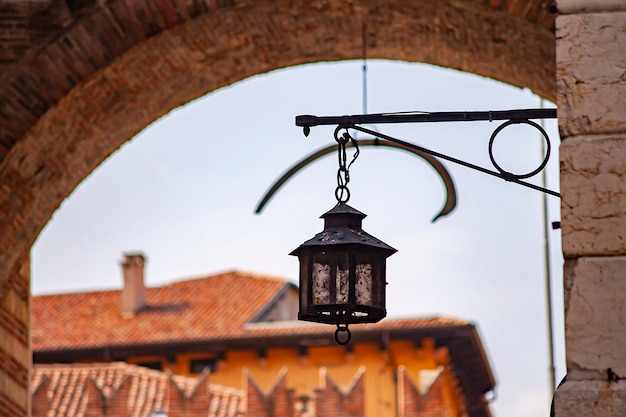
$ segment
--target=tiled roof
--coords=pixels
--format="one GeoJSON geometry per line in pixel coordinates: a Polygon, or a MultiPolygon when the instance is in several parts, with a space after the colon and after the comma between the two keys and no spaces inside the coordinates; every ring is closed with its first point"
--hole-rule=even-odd
{"type": "MultiPolygon", "coordinates": [[[[121,314],[121,290],[62,294],[33,297],[32,347],[34,352],[85,349],[117,346],[160,345],[229,340],[296,336],[334,335],[328,325],[297,321],[253,323],[254,318],[262,312],[283,292],[292,285],[286,280],[235,271],[207,277],[176,282],[165,286],[145,289],[148,307],[131,317],[121,314]]],[[[371,331],[446,329],[469,325],[468,321],[444,317],[425,317],[405,319],[387,319],[375,324],[357,325],[351,329],[354,335],[371,331]]]]}
{"type": "MultiPolygon", "coordinates": [[[[334,328],[329,325],[297,321],[255,322],[286,291],[296,291],[295,286],[286,280],[240,272],[230,272],[202,278],[182,281],[161,287],[147,289],[147,308],[132,317],[125,317],[121,312],[121,291],[108,291],[66,294],[32,297],[32,343],[35,362],[62,362],[79,358],[110,360],[111,352],[118,352],[117,358],[128,356],[131,351],[145,355],[178,352],[184,349],[218,351],[254,347],[259,349],[276,346],[334,345],[334,328]]],[[[472,416],[488,416],[483,395],[496,385],[475,326],[466,320],[436,316],[419,318],[385,319],[378,323],[353,325],[351,329],[353,343],[398,339],[413,340],[417,343],[424,338],[434,338],[438,346],[447,346],[455,366],[463,375],[472,375],[471,387],[462,381],[469,405],[477,410],[472,416]]]]}
{"type": "Polygon", "coordinates": [[[166,411],[170,408],[168,389],[179,389],[187,399],[193,395],[192,390],[207,387],[210,401],[206,417],[234,417],[245,413],[245,396],[242,391],[213,384],[207,383],[206,379],[193,379],[169,374],[123,363],[110,363],[108,364],[96,364],[48,365],[37,364],[33,366],[31,388],[35,413],[45,412],[46,417],[80,417],[88,415],[87,411],[98,407],[96,397],[113,400],[116,395],[124,402],[123,407],[129,409],[129,417],[149,417],[152,411],[166,411]],[[94,387],[100,395],[96,396],[88,394],[94,387]]]}
{"type": "Polygon", "coordinates": [[[131,317],[121,315],[121,290],[62,294],[32,297],[32,347],[34,351],[47,351],[95,348],[105,346],[142,345],[193,342],[228,338],[241,333],[244,324],[250,321],[268,306],[280,293],[293,285],[285,280],[234,271],[203,278],[182,281],[159,287],[146,289],[146,299],[148,307],[131,317]]]}

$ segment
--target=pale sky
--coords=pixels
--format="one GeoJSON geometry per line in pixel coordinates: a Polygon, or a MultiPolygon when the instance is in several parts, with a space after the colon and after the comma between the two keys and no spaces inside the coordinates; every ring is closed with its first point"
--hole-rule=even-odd
{"type": "MultiPolygon", "coordinates": [[[[171,112],[145,129],[100,166],[58,209],[32,249],[33,294],[121,288],[120,261],[124,252],[141,250],[149,258],[145,277],[149,286],[236,269],[297,280],[298,260],[287,254],[324,227],[319,217],[335,205],[337,159],[334,153],[306,168],[282,188],[260,216],[254,214],[255,207],[271,184],[289,167],[320,148],[333,144],[333,127],[315,127],[307,139],[294,122],[296,114],[339,115],[362,113],[362,63],[356,61],[295,67],[257,76],[217,91],[171,112]]],[[[549,383],[541,193],[443,161],[456,182],[459,204],[453,213],[433,224],[429,222],[443,204],[443,185],[429,165],[408,152],[365,147],[351,169],[350,205],[367,214],[363,228],[399,251],[387,260],[388,317],[453,316],[476,323],[497,381],[496,398],[491,407],[497,417],[543,417],[549,413],[549,383]]],[[[368,112],[503,110],[540,107],[540,99],[530,92],[476,76],[420,64],[374,61],[368,63],[368,112]]],[[[440,124],[378,125],[379,131],[492,169],[487,152],[489,137],[500,122],[465,122],[440,124]]],[[[514,172],[530,171],[540,164],[540,134],[528,126],[507,127],[498,137],[496,155],[501,166],[514,172]]],[[[563,338],[562,261],[559,231],[549,231],[555,329],[557,383],[565,373],[563,338]]],[[[548,187],[558,191],[558,133],[555,120],[545,121],[554,149],[548,167],[548,187]]],[[[548,195],[549,222],[560,220],[559,199],[548,195]]]]}

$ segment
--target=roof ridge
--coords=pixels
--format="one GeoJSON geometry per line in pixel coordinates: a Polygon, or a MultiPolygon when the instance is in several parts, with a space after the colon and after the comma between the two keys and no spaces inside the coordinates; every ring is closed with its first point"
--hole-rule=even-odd
{"type": "Polygon", "coordinates": [[[179,278],[171,281],[164,282],[159,285],[146,287],[147,291],[182,285],[190,282],[207,280],[219,278],[231,277],[255,279],[267,281],[271,281],[294,285],[293,282],[286,278],[282,277],[265,274],[257,273],[249,271],[236,269],[231,269],[212,273],[208,275],[202,275],[188,276],[183,278],[179,278]]]}
{"type": "MultiPolygon", "coordinates": [[[[439,325],[449,324],[458,325],[474,325],[470,321],[458,318],[438,315],[432,316],[417,316],[400,318],[396,317],[386,318],[381,322],[365,324],[361,329],[385,327],[387,325],[406,323],[422,323],[435,322],[439,325]]],[[[273,329],[288,328],[303,328],[326,327],[328,325],[297,320],[281,320],[283,321],[260,322],[249,322],[244,324],[243,329],[246,330],[273,329]]]]}
{"type": "Polygon", "coordinates": [[[32,296],[33,299],[50,298],[59,297],[78,294],[84,295],[93,294],[114,293],[122,291],[119,289],[99,289],[101,290],[93,289],[88,289],[83,291],[79,290],[71,292],[59,292],[43,294],[35,295],[34,293],[32,296]]]}
{"type": "Polygon", "coordinates": [[[474,323],[470,320],[462,318],[455,316],[451,316],[440,314],[430,314],[432,315],[416,316],[396,316],[388,317],[383,320],[388,321],[392,321],[396,322],[403,321],[407,321],[424,320],[422,321],[431,320],[444,321],[453,322],[461,324],[470,324],[474,323]]]}
{"type": "MultiPolygon", "coordinates": [[[[207,274],[177,278],[170,281],[166,281],[154,286],[146,286],[147,291],[171,286],[188,282],[228,276],[230,275],[245,278],[258,279],[288,283],[295,285],[290,279],[284,277],[233,268],[227,270],[219,271],[207,274]]],[[[33,298],[51,298],[79,294],[84,295],[93,294],[116,293],[121,292],[123,288],[119,287],[118,288],[98,289],[91,289],[63,292],[57,292],[37,295],[33,295],[33,298]]]]}

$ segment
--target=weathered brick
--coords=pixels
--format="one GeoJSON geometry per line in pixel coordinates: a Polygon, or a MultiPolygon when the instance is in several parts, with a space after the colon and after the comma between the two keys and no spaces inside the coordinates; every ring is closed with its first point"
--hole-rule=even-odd
{"type": "Polygon", "coordinates": [[[196,382],[193,386],[179,386],[170,375],[168,382],[168,417],[203,417],[207,415],[207,411],[210,409],[211,397],[208,390],[208,373],[204,373],[196,382]]]}
{"type": "Polygon", "coordinates": [[[30,280],[29,259],[27,255],[17,263],[9,277],[0,288],[0,415],[25,416],[29,406],[29,386],[30,382],[29,371],[31,361],[29,328],[27,324],[30,320],[30,309],[29,298],[23,300],[21,296],[24,283],[28,284],[30,280]]]}

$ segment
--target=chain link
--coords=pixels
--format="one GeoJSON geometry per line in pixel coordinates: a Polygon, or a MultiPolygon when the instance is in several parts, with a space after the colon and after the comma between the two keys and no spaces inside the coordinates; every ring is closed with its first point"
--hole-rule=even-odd
{"type": "Polygon", "coordinates": [[[339,131],[344,128],[338,127],[335,131],[335,139],[338,144],[338,163],[339,167],[337,173],[337,186],[335,190],[335,196],[339,204],[340,203],[345,203],[349,201],[350,197],[350,192],[347,186],[350,180],[350,176],[349,169],[359,155],[359,149],[356,140],[351,136],[346,128],[343,134],[339,137],[339,131]],[[347,165],[347,157],[346,146],[350,141],[356,149],[351,162],[347,165]]]}

